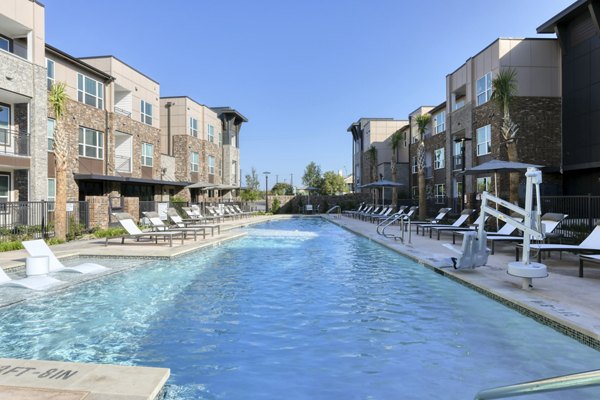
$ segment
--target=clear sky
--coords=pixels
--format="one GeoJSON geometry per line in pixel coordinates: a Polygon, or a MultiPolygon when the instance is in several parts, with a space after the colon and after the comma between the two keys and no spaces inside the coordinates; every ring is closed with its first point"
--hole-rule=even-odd
{"type": "Polygon", "coordinates": [[[361,117],[388,117],[403,119],[420,105],[437,105],[445,100],[445,76],[499,37],[548,37],[535,34],[538,26],[571,4],[574,0],[435,0],[429,2],[410,0],[167,0],[109,0],[95,1],[73,0],[42,0],[46,7],[46,39],[48,43],[74,56],[113,55],[161,83],[161,96],[188,96],[207,106],[232,106],[249,119],[240,132],[242,177],[254,167],[258,173],[270,170],[269,187],[277,180],[290,182],[292,173],[295,186],[301,185],[301,177],[307,164],[313,160],[325,170],[351,172],[351,135],[345,130],[361,117]]]}

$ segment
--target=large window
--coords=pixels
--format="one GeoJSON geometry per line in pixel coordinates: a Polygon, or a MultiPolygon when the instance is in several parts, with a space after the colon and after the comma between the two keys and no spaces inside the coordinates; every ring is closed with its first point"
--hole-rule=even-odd
{"type": "Polygon", "coordinates": [[[190,135],[197,138],[198,136],[198,120],[195,118],[190,117],[189,121],[190,127],[190,135]]]}
{"type": "Polygon", "coordinates": [[[47,122],[47,139],[48,151],[53,151],[54,149],[54,140],[55,124],[55,120],[48,117],[47,122]]]}
{"type": "Polygon", "coordinates": [[[207,140],[212,143],[214,143],[214,126],[213,126],[210,124],[208,124],[207,127],[207,140]]]}
{"type": "Polygon", "coordinates": [[[102,132],[87,128],[83,127],[79,127],[79,155],[84,157],[100,159],[103,159],[103,136],[102,132]]]}
{"type": "Polygon", "coordinates": [[[414,174],[418,172],[418,167],[417,158],[418,157],[414,156],[412,158],[412,164],[411,162],[412,168],[412,173],[414,174]]]}
{"type": "Polygon", "coordinates": [[[458,169],[462,169],[462,150],[463,142],[455,142],[453,143],[454,151],[453,149],[454,158],[454,162],[453,169],[457,170],[458,169]]]}
{"type": "Polygon", "coordinates": [[[215,173],[215,157],[213,156],[208,156],[208,172],[210,175],[214,175],[215,173]]]}
{"type": "Polygon", "coordinates": [[[435,149],[434,164],[434,169],[441,169],[445,167],[445,148],[435,149]]]}
{"type": "Polygon", "coordinates": [[[199,170],[199,153],[195,152],[191,152],[190,159],[190,163],[191,171],[194,172],[198,172],[199,170]]]}
{"type": "Polygon", "coordinates": [[[444,132],[445,130],[445,112],[443,111],[439,113],[435,115],[434,114],[433,120],[434,134],[438,134],[444,132]]]}
{"type": "Polygon", "coordinates": [[[0,49],[8,52],[12,52],[12,41],[6,37],[0,36],[0,49]]]}
{"type": "Polygon", "coordinates": [[[153,113],[152,104],[148,103],[143,100],[141,100],[141,106],[140,110],[141,114],[141,122],[142,122],[148,125],[152,125],[153,121],[152,120],[153,113]]]}
{"type": "Polygon", "coordinates": [[[52,85],[54,84],[55,74],[55,63],[53,60],[47,59],[46,58],[47,76],[47,90],[51,90],[52,85]]]}
{"type": "Polygon", "coordinates": [[[492,76],[491,71],[477,80],[476,87],[477,93],[476,98],[477,96],[477,105],[481,105],[485,103],[490,100],[491,95],[492,91],[492,76]]]}
{"type": "Polygon", "coordinates": [[[491,125],[487,125],[476,130],[477,146],[477,156],[485,155],[491,153],[491,125]]]}
{"type": "Polygon", "coordinates": [[[483,177],[477,178],[477,183],[476,181],[477,187],[477,193],[481,193],[485,191],[489,192],[490,191],[491,183],[491,177],[487,176],[489,177],[483,177]]]}
{"type": "Polygon", "coordinates": [[[436,184],[434,189],[435,193],[434,192],[436,204],[444,204],[445,202],[445,193],[446,195],[445,188],[445,184],[436,184]]]}
{"type": "Polygon", "coordinates": [[[9,143],[11,123],[11,109],[10,105],[6,104],[0,103],[0,144],[7,144],[9,143]]]}
{"type": "Polygon", "coordinates": [[[1,175],[0,173],[0,203],[5,203],[9,201],[10,199],[10,175],[2,173],[1,175]]]}
{"type": "Polygon", "coordinates": [[[104,104],[104,87],[103,83],[97,81],[82,74],[78,73],[78,101],[95,107],[103,110],[104,104]]]}
{"type": "Polygon", "coordinates": [[[48,206],[48,211],[53,211],[56,199],[56,182],[55,178],[48,178],[47,182],[48,186],[47,196],[48,206]]]}
{"type": "Polygon", "coordinates": [[[461,96],[461,97],[456,98],[454,108],[454,110],[457,110],[465,106],[465,96],[461,96]]]}
{"type": "Polygon", "coordinates": [[[153,162],[154,148],[153,144],[147,143],[142,143],[142,157],[141,162],[142,166],[151,167],[153,166],[153,162]]]}

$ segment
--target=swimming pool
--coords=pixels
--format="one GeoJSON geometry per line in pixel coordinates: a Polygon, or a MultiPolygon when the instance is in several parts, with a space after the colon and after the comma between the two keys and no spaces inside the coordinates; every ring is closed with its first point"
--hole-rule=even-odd
{"type": "MultiPolygon", "coordinates": [[[[167,399],[471,399],[479,389],[600,367],[598,352],[429,270],[381,246],[320,219],[296,219],[265,224],[249,230],[249,236],[172,261],[158,261],[48,296],[0,309],[0,357],[10,357],[171,367],[167,399]]],[[[528,398],[580,399],[597,398],[600,389],[591,388],[562,393],[539,395],[528,398]]]]}

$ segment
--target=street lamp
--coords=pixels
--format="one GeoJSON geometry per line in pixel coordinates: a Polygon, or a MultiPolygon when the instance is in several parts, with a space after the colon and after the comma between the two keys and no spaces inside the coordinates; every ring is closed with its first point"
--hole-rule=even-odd
{"type": "Polygon", "coordinates": [[[466,160],[465,141],[470,141],[473,139],[465,137],[460,138],[455,138],[454,141],[456,143],[461,143],[461,166],[462,176],[461,199],[461,212],[465,207],[465,195],[466,187],[465,168],[466,160]]]}
{"type": "Polygon", "coordinates": [[[268,175],[271,173],[268,171],[263,172],[263,173],[265,176],[265,213],[268,213],[269,208],[268,205],[268,175]]]}

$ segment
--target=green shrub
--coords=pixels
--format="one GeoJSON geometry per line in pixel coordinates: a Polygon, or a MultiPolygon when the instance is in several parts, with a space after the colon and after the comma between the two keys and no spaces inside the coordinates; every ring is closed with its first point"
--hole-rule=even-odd
{"type": "Polygon", "coordinates": [[[14,241],[0,242],[0,252],[10,251],[23,249],[22,241],[18,240],[20,241],[14,241]]]}
{"type": "Polygon", "coordinates": [[[279,199],[275,198],[273,201],[271,208],[271,212],[274,214],[277,214],[281,207],[281,204],[279,199]]]}
{"type": "Polygon", "coordinates": [[[125,234],[125,230],[123,228],[117,227],[115,228],[99,229],[95,229],[92,233],[94,237],[99,238],[114,237],[119,236],[125,234]]]}

